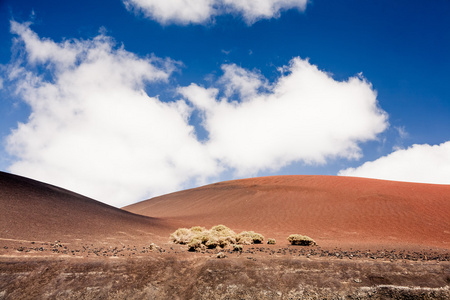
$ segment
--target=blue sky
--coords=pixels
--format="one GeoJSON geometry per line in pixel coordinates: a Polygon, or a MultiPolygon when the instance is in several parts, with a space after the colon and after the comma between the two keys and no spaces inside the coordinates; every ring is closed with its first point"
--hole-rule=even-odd
{"type": "Polygon", "coordinates": [[[212,182],[254,176],[289,174],[345,175],[442,184],[450,184],[450,93],[448,88],[450,61],[450,1],[438,0],[427,3],[420,1],[395,1],[213,0],[192,1],[188,8],[177,0],[53,1],[1,0],[0,5],[0,138],[0,169],[62,186],[110,204],[120,206],[156,195],[212,182]]]}

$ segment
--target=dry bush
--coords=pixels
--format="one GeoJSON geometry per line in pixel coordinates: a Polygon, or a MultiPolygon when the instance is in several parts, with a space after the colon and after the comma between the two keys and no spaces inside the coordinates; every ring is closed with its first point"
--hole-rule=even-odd
{"type": "Polygon", "coordinates": [[[193,239],[198,239],[204,244],[209,240],[211,239],[211,235],[210,235],[209,231],[204,231],[206,232],[202,232],[197,234],[193,236],[193,239]]]}
{"type": "Polygon", "coordinates": [[[188,251],[193,251],[202,250],[205,246],[202,242],[201,240],[197,239],[193,239],[187,244],[188,246],[188,251]]]}
{"type": "Polygon", "coordinates": [[[261,234],[253,232],[254,231],[244,231],[237,235],[236,239],[238,244],[257,244],[262,243],[263,240],[264,242],[264,238],[261,234]]]}
{"type": "Polygon", "coordinates": [[[237,243],[241,245],[249,245],[253,244],[253,239],[249,236],[242,236],[238,238],[237,239],[237,243]]]}
{"type": "Polygon", "coordinates": [[[212,249],[216,248],[219,244],[219,242],[217,238],[213,236],[207,241],[206,240],[205,246],[208,248],[212,249]]]}
{"type": "Polygon", "coordinates": [[[233,251],[242,252],[243,250],[243,246],[241,245],[234,244],[233,247],[233,251]]]}
{"type": "Polygon", "coordinates": [[[218,245],[222,248],[224,248],[228,246],[229,245],[237,243],[235,237],[231,236],[222,236],[218,238],[218,245]]]}
{"type": "Polygon", "coordinates": [[[276,244],[276,240],[272,238],[268,238],[267,244],[272,244],[272,245],[276,244]]]}
{"type": "MultiPolygon", "coordinates": [[[[236,234],[234,231],[227,227],[223,225],[216,225],[218,226],[213,226],[209,231],[210,240],[209,243],[211,246],[208,247],[213,248],[219,246],[222,248],[224,248],[231,244],[234,244],[236,241],[236,234]]],[[[209,246],[205,244],[207,247],[209,246]]]]}
{"type": "Polygon", "coordinates": [[[296,245],[307,246],[317,245],[317,244],[312,238],[298,234],[291,234],[287,239],[292,245],[296,245]]]}
{"type": "Polygon", "coordinates": [[[190,229],[184,228],[180,228],[175,231],[175,232],[171,234],[170,239],[175,243],[181,244],[185,244],[189,243],[192,239],[192,233],[190,229]]]}
{"type": "Polygon", "coordinates": [[[236,234],[234,231],[227,227],[223,225],[216,225],[218,226],[213,226],[210,231],[212,235],[217,236],[233,237],[237,235],[236,234]]]}
{"type": "Polygon", "coordinates": [[[170,237],[174,243],[187,244],[190,251],[195,251],[207,248],[213,249],[219,246],[219,247],[224,248],[230,245],[237,244],[248,244],[261,243],[264,239],[263,235],[253,232],[254,231],[243,232],[238,235],[232,230],[224,225],[217,225],[208,230],[206,228],[199,226],[195,226],[190,229],[185,228],[181,228],[172,233],[170,237]]]}
{"type": "Polygon", "coordinates": [[[199,233],[207,231],[208,230],[204,227],[198,226],[193,226],[195,227],[191,227],[190,230],[192,232],[199,233]]]}

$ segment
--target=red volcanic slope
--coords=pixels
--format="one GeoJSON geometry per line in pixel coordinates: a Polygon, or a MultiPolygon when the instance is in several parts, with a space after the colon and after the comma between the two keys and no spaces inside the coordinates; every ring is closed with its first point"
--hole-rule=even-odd
{"type": "Polygon", "coordinates": [[[166,228],[165,221],[133,214],[107,205],[64,189],[22,177],[0,172],[0,240],[54,241],[58,240],[65,241],[120,242],[141,240],[151,241],[153,236],[166,235],[173,227],[166,228]]]}
{"type": "Polygon", "coordinates": [[[123,208],[137,214],[179,221],[186,227],[196,225],[211,226],[223,223],[236,231],[245,230],[252,230],[262,233],[266,238],[273,237],[282,243],[286,243],[286,237],[293,233],[305,234],[313,238],[322,246],[335,247],[358,247],[425,248],[434,247],[450,249],[450,185],[436,185],[398,182],[359,178],[328,176],[275,176],[223,182],[153,198],[123,208]]]}

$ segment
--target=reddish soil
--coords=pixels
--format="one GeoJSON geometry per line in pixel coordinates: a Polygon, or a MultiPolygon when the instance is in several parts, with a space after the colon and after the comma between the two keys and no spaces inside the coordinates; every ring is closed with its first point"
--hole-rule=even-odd
{"type": "Polygon", "coordinates": [[[121,210],[63,189],[29,179],[0,172],[0,299],[287,299],[337,299],[448,299],[450,295],[450,217],[450,186],[417,184],[342,177],[312,176],[280,176],[224,182],[158,197],[129,206],[121,210]],[[209,227],[222,223],[236,231],[253,230],[278,240],[276,245],[248,245],[240,252],[224,249],[209,249],[197,253],[187,252],[186,245],[169,244],[168,237],[176,228],[197,225],[209,227]],[[293,232],[312,236],[320,247],[289,246],[285,238],[293,232]]]}
{"type": "Polygon", "coordinates": [[[450,250],[450,185],[437,185],[399,182],[359,178],[328,176],[278,176],[246,179],[223,182],[157,197],[125,207],[125,210],[138,214],[176,221],[187,226],[200,225],[208,227],[219,224],[223,224],[237,231],[244,230],[253,230],[262,234],[267,238],[276,238],[277,242],[286,243],[286,238],[289,234],[298,233],[312,237],[320,246],[329,247],[426,249],[432,247],[450,250]]]}

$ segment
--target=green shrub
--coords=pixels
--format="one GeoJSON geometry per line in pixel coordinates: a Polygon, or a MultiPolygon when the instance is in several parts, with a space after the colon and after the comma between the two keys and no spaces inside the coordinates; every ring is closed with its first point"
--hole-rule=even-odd
{"type": "Polygon", "coordinates": [[[286,239],[293,245],[309,246],[316,245],[316,242],[311,238],[310,237],[297,234],[292,234],[286,239]]]}
{"type": "Polygon", "coordinates": [[[272,238],[268,238],[267,244],[272,244],[272,245],[276,244],[276,240],[272,238]]]}

